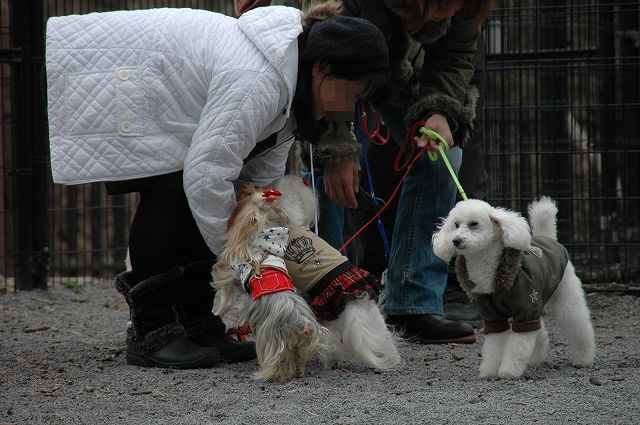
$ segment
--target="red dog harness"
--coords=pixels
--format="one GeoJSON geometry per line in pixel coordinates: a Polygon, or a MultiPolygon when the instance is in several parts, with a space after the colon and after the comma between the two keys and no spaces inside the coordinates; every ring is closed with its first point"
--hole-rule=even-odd
{"type": "Polygon", "coordinates": [[[260,273],[251,277],[245,287],[246,292],[251,294],[253,301],[265,295],[283,291],[295,291],[295,288],[291,279],[286,273],[281,270],[274,268],[263,268],[260,273]]]}

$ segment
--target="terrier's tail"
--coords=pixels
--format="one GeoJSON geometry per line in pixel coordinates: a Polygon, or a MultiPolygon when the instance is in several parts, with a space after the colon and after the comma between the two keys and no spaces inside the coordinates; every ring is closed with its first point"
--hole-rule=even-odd
{"type": "Polygon", "coordinates": [[[375,302],[367,299],[360,299],[348,303],[340,318],[343,322],[342,335],[345,348],[350,351],[366,365],[372,368],[380,370],[389,370],[398,365],[401,361],[397,346],[399,338],[390,332],[375,302]]]}
{"type": "Polygon", "coordinates": [[[556,218],[558,210],[555,202],[550,198],[545,196],[531,203],[528,208],[529,219],[533,236],[545,236],[557,240],[557,225],[556,218]]]}

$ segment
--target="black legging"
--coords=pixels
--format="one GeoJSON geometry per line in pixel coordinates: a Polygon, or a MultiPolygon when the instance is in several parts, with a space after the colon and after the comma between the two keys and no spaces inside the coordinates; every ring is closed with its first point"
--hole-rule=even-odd
{"type": "Polygon", "coordinates": [[[182,266],[195,261],[216,258],[208,248],[197,226],[189,207],[182,183],[182,172],[160,176],[115,183],[106,183],[109,194],[119,193],[140,192],[140,199],[129,231],[129,252],[132,269],[136,282],[160,273],[178,265],[182,266]]]}
{"type": "MultiPolygon", "coordinates": [[[[376,221],[367,227],[352,243],[348,249],[348,257],[354,265],[380,276],[387,267],[387,259],[382,237],[376,221]]],[[[402,174],[393,170],[393,161],[399,150],[399,146],[391,139],[387,144],[380,146],[370,146],[369,151],[369,160],[372,165],[372,179],[377,197],[387,200],[400,180],[402,174]]],[[[346,209],[346,232],[348,236],[352,235],[368,222],[376,212],[373,207],[371,199],[366,197],[361,190],[358,195],[358,209],[346,209]]],[[[398,195],[381,215],[389,244],[391,245],[399,196],[398,195]]],[[[360,184],[368,191],[368,180],[363,169],[360,178],[360,184]]]]}

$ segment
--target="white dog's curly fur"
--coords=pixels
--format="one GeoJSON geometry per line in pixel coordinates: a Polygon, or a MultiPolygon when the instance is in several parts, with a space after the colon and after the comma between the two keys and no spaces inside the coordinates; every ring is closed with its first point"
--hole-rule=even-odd
{"type": "MultiPolygon", "coordinates": [[[[457,270],[461,284],[471,298],[493,293],[502,282],[498,270],[505,259],[505,253],[527,251],[531,245],[532,235],[527,221],[517,213],[501,208],[495,208],[481,200],[467,200],[460,202],[454,207],[433,236],[433,246],[435,254],[447,262],[456,255],[457,270]]],[[[573,264],[569,261],[566,266],[559,285],[545,306],[555,313],[555,318],[568,341],[573,366],[588,367],[593,366],[595,350],[594,332],[580,279],[576,276],[573,264]]],[[[487,334],[482,350],[480,377],[509,379],[521,377],[528,364],[540,364],[545,360],[550,342],[543,322],[538,330],[519,332],[509,330],[487,334]]],[[[557,207],[550,198],[544,197],[530,205],[528,211],[534,237],[542,236],[556,240],[558,235],[556,221],[557,207]]]]}
{"type": "MultiPolygon", "coordinates": [[[[348,301],[344,310],[336,320],[327,321],[323,319],[320,323],[329,330],[327,338],[322,346],[328,349],[317,351],[325,367],[329,368],[336,367],[341,360],[345,349],[355,355],[364,365],[379,370],[388,370],[399,364],[401,359],[397,349],[398,339],[388,328],[375,301],[370,298],[348,301]]],[[[302,226],[308,226],[313,222],[318,206],[318,202],[313,190],[306,186],[300,177],[292,175],[285,175],[274,182],[272,186],[283,194],[275,200],[274,205],[286,213],[293,225],[302,226]]],[[[293,282],[297,286],[301,283],[293,282]]]]}
{"type": "Polygon", "coordinates": [[[234,277],[232,266],[241,264],[258,265],[262,260],[262,252],[255,250],[253,243],[263,229],[276,226],[289,226],[289,217],[262,196],[262,191],[246,186],[239,195],[240,200],[234,209],[228,221],[225,246],[212,271],[213,285],[216,290],[216,300],[214,304],[214,314],[220,316],[228,327],[238,327],[247,321],[255,337],[257,357],[260,367],[259,371],[254,374],[254,379],[272,381],[283,381],[303,375],[306,361],[319,345],[327,331],[318,323],[313,312],[304,299],[292,291],[283,291],[261,296],[254,301],[245,293],[239,280],[234,277]]]}

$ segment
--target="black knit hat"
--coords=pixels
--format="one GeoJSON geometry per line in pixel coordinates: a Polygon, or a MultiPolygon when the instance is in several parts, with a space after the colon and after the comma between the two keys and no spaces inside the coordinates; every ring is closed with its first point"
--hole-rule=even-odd
{"type": "Polygon", "coordinates": [[[373,24],[365,19],[345,16],[336,16],[313,24],[309,31],[301,57],[302,61],[319,61],[331,65],[333,73],[338,74],[349,79],[358,79],[366,74],[382,71],[389,67],[389,59],[388,48],[384,37],[380,30],[373,24]]]}

